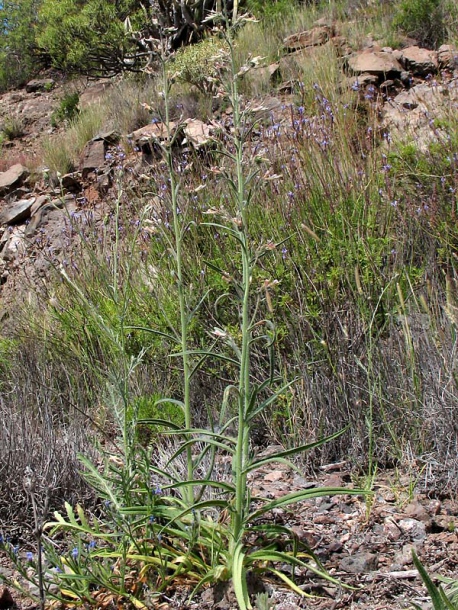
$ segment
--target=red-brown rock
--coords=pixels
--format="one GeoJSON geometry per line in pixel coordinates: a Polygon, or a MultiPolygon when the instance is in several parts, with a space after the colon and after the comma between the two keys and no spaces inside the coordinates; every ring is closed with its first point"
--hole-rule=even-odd
{"type": "Polygon", "coordinates": [[[364,51],[364,52],[351,56],[348,61],[348,65],[351,71],[357,74],[368,73],[380,76],[384,76],[388,74],[393,74],[400,75],[403,69],[400,63],[396,59],[391,52],[381,51],[371,52],[373,51],[364,51]]]}
{"type": "Polygon", "coordinates": [[[416,46],[412,46],[402,50],[400,56],[400,62],[404,65],[405,69],[410,71],[417,76],[426,76],[427,74],[436,73],[438,68],[437,54],[433,51],[416,46]]]}

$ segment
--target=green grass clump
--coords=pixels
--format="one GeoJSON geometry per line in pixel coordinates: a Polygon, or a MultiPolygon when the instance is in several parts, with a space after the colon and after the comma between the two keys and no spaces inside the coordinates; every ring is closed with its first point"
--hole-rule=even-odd
{"type": "Polygon", "coordinates": [[[85,145],[100,132],[106,119],[106,110],[100,105],[95,104],[77,114],[76,118],[69,122],[67,129],[56,136],[51,136],[43,141],[43,159],[46,166],[51,170],[64,174],[73,171],[77,165],[81,153],[85,145]]]}
{"type": "Polygon", "coordinates": [[[20,138],[24,135],[25,131],[25,127],[23,119],[19,117],[12,116],[6,118],[1,127],[1,135],[6,139],[10,141],[20,138]]]}

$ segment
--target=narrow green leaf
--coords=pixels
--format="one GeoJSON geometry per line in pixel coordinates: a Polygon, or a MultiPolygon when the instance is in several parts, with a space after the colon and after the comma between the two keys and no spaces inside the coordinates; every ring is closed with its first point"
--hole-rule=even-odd
{"type": "MultiPolygon", "coordinates": [[[[176,459],[178,457],[186,450],[186,448],[191,446],[203,440],[196,437],[196,439],[191,439],[181,444],[177,451],[172,455],[167,463],[167,466],[173,463],[176,459]]],[[[206,439],[205,442],[209,445],[219,448],[232,454],[235,454],[235,450],[223,443],[221,443],[212,439],[206,439]]]]}
{"type": "Polygon", "coordinates": [[[232,560],[233,569],[232,574],[233,585],[236,597],[240,610],[250,610],[251,606],[248,594],[244,564],[245,552],[244,554],[242,545],[238,543],[235,548],[232,560]]]}
{"type": "Polygon", "coordinates": [[[443,599],[441,597],[439,590],[435,585],[423,565],[418,558],[414,550],[412,550],[412,557],[414,564],[418,571],[427,589],[432,601],[435,610],[445,610],[443,599]]]}
{"type": "Polygon", "coordinates": [[[274,568],[269,567],[268,571],[275,575],[282,580],[289,588],[303,597],[310,598],[315,598],[320,597],[307,593],[301,589],[284,573],[274,568]]]}
{"type": "MultiPolygon", "coordinates": [[[[280,457],[272,456],[268,456],[270,457],[262,460],[262,465],[272,462],[281,463],[286,465],[294,471],[298,473],[298,474],[302,474],[301,470],[294,464],[290,461],[284,458],[280,457]]],[[[244,475],[245,474],[259,467],[258,465],[253,466],[252,464],[242,471],[244,475]]]]}
{"type": "Polygon", "coordinates": [[[247,473],[269,463],[279,461],[283,458],[307,451],[320,446],[339,437],[348,430],[348,425],[347,427],[327,437],[322,438],[317,441],[290,449],[263,458],[252,463],[246,468],[244,472],[247,473]]]}
{"type": "Polygon", "coordinates": [[[161,331],[156,330],[148,327],[138,326],[127,326],[123,328],[127,331],[132,330],[137,330],[160,336],[176,343],[179,339],[179,337],[170,335],[161,331]]]}
{"type": "Polygon", "coordinates": [[[239,362],[223,354],[212,352],[208,352],[204,350],[185,350],[187,351],[170,354],[170,357],[181,357],[184,355],[204,355],[208,357],[212,357],[224,361],[229,362],[239,367],[239,362]]]}
{"type": "Polygon", "coordinates": [[[175,436],[178,434],[185,436],[193,435],[197,438],[193,439],[199,441],[206,441],[206,439],[201,437],[211,437],[222,442],[226,442],[232,445],[236,445],[236,439],[233,437],[226,436],[218,432],[212,430],[196,428],[180,428],[178,432],[172,431],[168,432],[164,432],[165,435],[170,436],[175,436]]]}
{"type": "Polygon", "coordinates": [[[275,391],[273,395],[269,397],[261,403],[258,407],[251,409],[248,415],[250,421],[257,415],[262,412],[265,408],[277,400],[278,396],[290,387],[295,383],[296,383],[297,379],[294,379],[283,386],[279,389],[275,391]]]}
{"type": "Polygon", "coordinates": [[[142,425],[147,425],[162,426],[167,427],[173,430],[180,430],[180,426],[174,423],[167,420],[152,418],[151,419],[147,418],[145,419],[139,419],[137,420],[137,424],[142,425]]]}
{"type": "Polygon", "coordinates": [[[164,486],[163,490],[173,489],[172,490],[190,486],[195,487],[202,486],[225,490],[226,492],[233,493],[235,492],[235,487],[228,483],[220,481],[216,481],[208,479],[195,479],[197,480],[182,481],[168,486],[164,486]]]}
{"type": "Polygon", "coordinates": [[[371,492],[361,489],[334,488],[322,487],[320,488],[314,488],[291,493],[267,503],[259,509],[250,514],[247,518],[247,522],[251,522],[253,520],[278,507],[291,505],[309,499],[319,497],[337,495],[367,495],[371,492]]]}

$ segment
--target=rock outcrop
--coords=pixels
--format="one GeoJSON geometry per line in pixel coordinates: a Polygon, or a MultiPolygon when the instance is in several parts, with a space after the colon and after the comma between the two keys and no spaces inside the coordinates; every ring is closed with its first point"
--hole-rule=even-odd
{"type": "Polygon", "coordinates": [[[22,185],[28,176],[29,172],[23,165],[19,164],[15,164],[6,171],[0,173],[0,197],[10,192],[14,189],[22,185]]]}

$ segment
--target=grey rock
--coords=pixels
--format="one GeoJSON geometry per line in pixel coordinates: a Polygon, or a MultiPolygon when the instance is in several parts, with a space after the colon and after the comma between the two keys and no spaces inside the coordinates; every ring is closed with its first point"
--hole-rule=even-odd
{"type": "Polygon", "coordinates": [[[20,200],[11,204],[7,205],[0,209],[0,225],[9,224],[17,224],[29,218],[31,214],[31,208],[36,198],[20,200]]]}
{"type": "Polygon", "coordinates": [[[424,523],[415,519],[410,518],[406,518],[399,521],[398,525],[404,534],[409,536],[411,540],[416,541],[423,541],[426,537],[426,527],[424,523]]]}
{"type": "Polygon", "coordinates": [[[342,559],[339,565],[341,570],[354,574],[361,574],[373,571],[377,568],[378,560],[377,555],[367,552],[359,553],[346,557],[342,559]]]}
{"type": "Polygon", "coordinates": [[[410,91],[401,91],[394,99],[394,103],[398,104],[407,110],[412,110],[418,107],[418,101],[415,96],[410,94],[410,91]]]}
{"type": "Polygon", "coordinates": [[[84,148],[80,165],[80,170],[81,170],[83,179],[87,178],[89,174],[103,167],[105,163],[106,143],[102,140],[89,141],[84,148]]]}
{"type": "Polygon", "coordinates": [[[11,167],[5,172],[0,172],[0,195],[5,194],[20,186],[28,176],[29,174],[28,170],[20,164],[16,164],[11,167]]]}
{"type": "Polygon", "coordinates": [[[47,195],[41,195],[36,198],[30,210],[30,215],[33,216],[38,210],[40,208],[44,205],[49,201],[49,196],[47,195]]]}
{"type": "Polygon", "coordinates": [[[438,50],[437,55],[439,66],[442,69],[451,70],[455,70],[458,66],[458,50],[450,45],[441,45],[438,50]]]}
{"type": "Polygon", "coordinates": [[[32,93],[42,91],[47,91],[53,89],[55,85],[55,81],[50,78],[46,79],[34,79],[28,82],[25,87],[27,93],[32,93]]]}
{"type": "Polygon", "coordinates": [[[93,141],[97,141],[101,140],[105,141],[107,145],[113,145],[118,143],[121,137],[120,133],[114,130],[109,130],[111,131],[102,132],[96,135],[92,140],[93,141]]]}
{"type": "Polygon", "coordinates": [[[12,232],[8,234],[9,238],[0,254],[1,258],[5,261],[10,261],[14,260],[25,253],[26,251],[25,231],[23,226],[18,226],[13,228],[12,232]]]}

